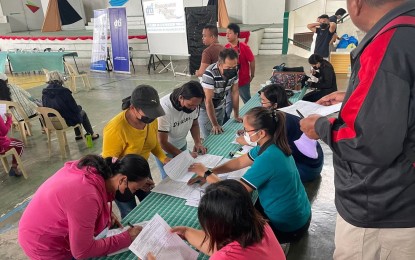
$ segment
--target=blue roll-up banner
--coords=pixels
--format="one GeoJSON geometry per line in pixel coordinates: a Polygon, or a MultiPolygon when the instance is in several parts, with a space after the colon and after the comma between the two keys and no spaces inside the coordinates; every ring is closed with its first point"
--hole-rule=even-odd
{"type": "Polygon", "coordinates": [[[126,73],[130,73],[129,51],[128,38],[127,18],[126,13],[126,7],[121,7],[119,8],[108,8],[110,28],[112,49],[113,67],[114,72],[126,73]]]}
{"type": "Polygon", "coordinates": [[[93,38],[93,42],[91,60],[90,70],[93,71],[103,72],[106,71],[107,50],[108,28],[108,14],[106,9],[102,9],[98,10],[94,10],[94,21],[93,38]]]}

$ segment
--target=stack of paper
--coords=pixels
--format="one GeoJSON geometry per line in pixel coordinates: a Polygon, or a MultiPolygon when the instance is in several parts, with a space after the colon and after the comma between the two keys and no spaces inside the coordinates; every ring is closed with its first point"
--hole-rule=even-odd
{"type": "Polygon", "coordinates": [[[312,114],[318,114],[324,116],[326,116],[339,111],[341,107],[341,103],[335,105],[329,106],[323,106],[316,103],[300,100],[299,101],[290,106],[284,108],[278,109],[281,111],[294,115],[299,116],[296,110],[299,110],[304,117],[306,117],[312,114]]]}
{"type": "Polygon", "coordinates": [[[188,151],[184,151],[175,157],[168,163],[164,167],[165,171],[170,178],[176,181],[182,182],[186,182],[191,179],[194,174],[193,172],[189,172],[188,169],[192,164],[197,162],[202,163],[208,168],[212,168],[216,166],[220,162],[222,158],[221,156],[211,155],[207,154],[198,156],[195,160],[188,151]]]}
{"type": "Polygon", "coordinates": [[[129,247],[130,250],[141,259],[146,259],[149,252],[153,253],[157,260],[196,260],[199,254],[189,246],[176,234],[170,232],[171,228],[157,213],[147,224],[129,247]]]}

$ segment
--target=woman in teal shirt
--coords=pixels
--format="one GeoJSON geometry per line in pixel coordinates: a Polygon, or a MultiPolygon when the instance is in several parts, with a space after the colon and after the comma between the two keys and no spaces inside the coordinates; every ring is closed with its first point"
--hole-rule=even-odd
{"type": "Polygon", "coordinates": [[[257,190],[259,195],[259,201],[257,207],[264,214],[266,218],[270,220],[270,224],[276,236],[280,243],[294,242],[302,237],[307,231],[310,224],[311,216],[311,207],[294,161],[291,155],[291,150],[287,140],[285,126],[285,117],[282,112],[270,110],[262,107],[257,107],[250,110],[245,116],[243,122],[245,134],[244,138],[251,142],[257,142],[259,145],[252,149],[248,154],[232,160],[209,171],[203,164],[196,163],[190,166],[189,171],[197,173],[199,177],[204,177],[208,182],[212,183],[221,181],[217,174],[230,172],[250,166],[251,167],[240,180],[241,182],[249,192],[257,190]]]}

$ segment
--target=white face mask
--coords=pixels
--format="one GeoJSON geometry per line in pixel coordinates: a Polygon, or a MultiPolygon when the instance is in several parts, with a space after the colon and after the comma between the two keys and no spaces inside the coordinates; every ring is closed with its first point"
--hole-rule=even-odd
{"type": "Polygon", "coordinates": [[[257,134],[260,130],[259,130],[256,132],[251,135],[250,136],[248,132],[245,132],[244,135],[244,139],[247,144],[251,146],[257,146],[257,142],[261,140],[263,138],[259,138],[256,142],[252,142],[251,139],[251,137],[257,134]]]}

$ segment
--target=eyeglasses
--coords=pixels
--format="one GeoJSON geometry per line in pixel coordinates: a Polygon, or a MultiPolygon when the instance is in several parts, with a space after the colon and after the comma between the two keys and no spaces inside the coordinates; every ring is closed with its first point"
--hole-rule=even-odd
{"type": "Polygon", "coordinates": [[[243,131],[247,133],[255,131],[256,131],[259,129],[247,130],[244,128],[243,131]]]}

